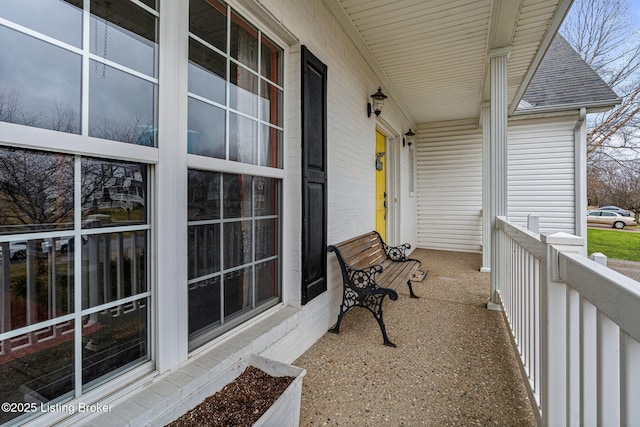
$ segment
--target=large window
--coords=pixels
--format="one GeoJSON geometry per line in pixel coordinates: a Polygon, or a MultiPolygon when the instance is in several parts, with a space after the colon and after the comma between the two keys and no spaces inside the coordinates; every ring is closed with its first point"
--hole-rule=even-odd
{"type": "MultiPolygon", "coordinates": [[[[123,369],[137,365],[149,359],[149,302],[147,249],[148,239],[146,165],[29,150],[0,147],[0,287],[2,298],[0,308],[0,375],[3,379],[0,397],[1,402],[41,401],[46,404],[72,398],[90,389],[123,369]],[[75,343],[81,343],[81,353],[77,354],[75,343]]],[[[19,416],[19,412],[1,412],[0,423],[19,416]]]]}
{"type": "Polygon", "coordinates": [[[281,291],[281,197],[283,120],[282,115],[282,65],[283,51],[270,39],[224,4],[216,0],[190,0],[188,136],[188,151],[191,156],[188,180],[188,231],[189,347],[194,348],[280,301],[281,291]],[[216,171],[221,158],[226,173],[216,171]],[[248,170],[247,164],[263,167],[248,170]]]}
{"type": "Polygon", "coordinates": [[[149,255],[151,234],[149,164],[153,162],[153,153],[135,156],[136,161],[124,161],[135,145],[157,146],[158,45],[157,34],[159,14],[154,0],[1,0],[0,9],[0,123],[12,129],[12,136],[0,135],[0,355],[0,402],[39,403],[35,412],[22,404],[18,411],[0,411],[0,423],[19,422],[40,414],[40,409],[76,398],[122,373],[151,360],[151,296],[149,255]]]}

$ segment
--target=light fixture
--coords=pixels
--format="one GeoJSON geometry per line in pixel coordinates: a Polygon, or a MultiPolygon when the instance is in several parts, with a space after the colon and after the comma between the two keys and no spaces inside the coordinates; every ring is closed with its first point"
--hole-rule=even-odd
{"type": "Polygon", "coordinates": [[[385,99],[388,97],[381,91],[381,87],[379,87],[378,91],[370,96],[373,100],[373,107],[371,103],[367,103],[367,112],[369,118],[372,112],[379,116],[382,111],[384,105],[385,99]]]}
{"type": "Polygon", "coordinates": [[[403,147],[404,145],[404,141],[410,148],[415,141],[415,134],[410,128],[408,132],[403,135],[405,135],[405,139],[403,141],[403,147]]]}

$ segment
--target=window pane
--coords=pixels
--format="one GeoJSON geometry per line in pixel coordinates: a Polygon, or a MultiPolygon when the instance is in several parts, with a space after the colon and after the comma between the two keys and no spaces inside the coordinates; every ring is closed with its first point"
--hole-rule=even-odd
{"type": "Polygon", "coordinates": [[[2,81],[0,88],[0,121],[77,134],[80,132],[81,90],[81,57],[73,53],[2,26],[0,27],[0,74],[2,81]],[[42,64],[46,64],[46,72],[43,72],[42,64]]]}
{"type": "Polygon", "coordinates": [[[34,231],[54,231],[73,228],[74,160],[72,156],[60,154],[0,147],[0,234],[19,233],[34,231]]]}
{"type": "Polygon", "coordinates": [[[280,89],[262,80],[261,95],[261,119],[272,124],[279,126],[283,125],[282,117],[283,93],[280,89]]]}
{"type": "Polygon", "coordinates": [[[90,136],[141,145],[155,145],[155,112],[154,105],[156,86],[152,83],[111,67],[103,69],[103,65],[91,60],[90,70],[89,131],[90,136]]]}
{"type": "Polygon", "coordinates": [[[90,45],[91,52],[102,58],[112,61],[150,76],[157,76],[155,55],[157,49],[156,26],[156,18],[145,10],[128,1],[91,0],[90,45]]]}
{"type": "Polygon", "coordinates": [[[281,86],[283,82],[282,73],[282,65],[283,51],[276,44],[262,34],[261,38],[262,42],[261,53],[261,75],[281,86]]]}
{"type": "Polygon", "coordinates": [[[282,154],[282,145],[283,135],[282,131],[267,125],[262,125],[260,148],[260,165],[269,167],[282,168],[281,160],[282,154]]]}
{"type": "MultiPolygon", "coordinates": [[[[66,395],[73,399],[74,383],[74,349],[73,336],[74,328],[73,321],[69,321],[43,328],[9,339],[0,341],[0,375],[3,385],[0,389],[0,402],[41,402],[45,405],[66,395]]],[[[6,411],[0,411],[0,423],[4,424],[18,417],[21,413],[6,411]]]]}
{"type": "Polygon", "coordinates": [[[220,320],[220,278],[216,277],[189,285],[189,323],[188,330],[191,335],[203,329],[219,324],[220,320]]]}
{"type": "Polygon", "coordinates": [[[218,158],[226,158],[225,141],[225,112],[224,110],[189,97],[188,106],[188,153],[218,158]]]}
{"type": "Polygon", "coordinates": [[[0,292],[3,296],[0,300],[4,316],[0,317],[0,333],[31,325],[74,312],[74,290],[73,282],[74,278],[73,259],[63,247],[71,237],[67,237],[5,242],[0,243],[0,292]]]}
{"type": "Polygon", "coordinates": [[[266,220],[257,220],[255,223],[255,237],[256,241],[255,254],[255,259],[258,260],[278,255],[279,249],[279,234],[278,219],[268,219],[266,220]]]}
{"type": "Polygon", "coordinates": [[[252,192],[251,188],[252,184],[252,177],[245,175],[237,175],[225,174],[223,176],[224,194],[224,219],[230,218],[249,217],[252,215],[252,192]]]}
{"type": "Polygon", "coordinates": [[[275,179],[262,177],[254,177],[255,187],[255,216],[277,215],[279,211],[279,181],[275,179]]]}
{"type": "Polygon", "coordinates": [[[229,160],[239,161],[245,163],[258,164],[258,122],[248,118],[232,113],[230,113],[229,124],[229,160]]]}
{"type": "Polygon", "coordinates": [[[82,390],[84,391],[90,390],[101,383],[98,379],[112,376],[123,368],[131,368],[149,359],[148,321],[147,308],[148,302],[146,298],[88,315],[82,317],[83,331],[83,339],[86,343],[82,348],[82,384],[90,384],[82,390]]]}
{"type": "Polygon", "coordinates": [[[226,59],[222,56],[207,48],[194,40],[189,39],[189,53],[188,86],[190,92],[218,103],[224,105],[226,96],[226,59]]]}
{"type": "Polygon", "coordinates": [[[252,262],[252,230],[251,221],[241,221],[237,222],[223,223],[224,237],[224,268],[227,269],[246,264],[252,262]]]}
{"type": "Polygon", "coordinates": [[[252,301],[251,288],[252,276],[251,278],[252,268],[245,268],[225,274],[224,279],[224,306],[225,320],[234,315],[244,311],[252,306],[252,301]]]}
{"type": "Polygon", "coordinates": [[[146,176],[146,168],[145,164],[82,158],[82,210],[83,228],[91,228],[140,224],[146,223],[147,216],[146,189],[147,185],[146,176]]]}
{"type": "Polygon", "coordinates": [[[82,289],[83,309],[89,308],[139,294],[147,291],[146,265],[147,253],[147,235],[145,230],[136,232],[129,232],[82,236],[82,289]]]}
{"type": "Polygon", "coordinates": [[[254,27],[236,14],[232,14],[231,21],[231,47],[230,53],[231,57],[252,69],[257,71],[258,59],[258,42],[257,38],[258,32],[254,27]]]}
{"type": "Polygon", "coordinates": [[[210,224],[212,225],[190,226],[188,230],[188,278],[192,279],[218,272],[220,269],[220,224],[210,224]]]}
{"type": "Polygon", "coordinates": [[[140,0],[141,2],[155,10],[157,10],[156,0],[140,0]]]}
{"type": "Polygon", "coordinates": [[[190,20],[189,31],[222,51],[226,51],[227,30],[226,6],[216,0],[189,0],[189,6],[190,20]]]}
{"type": "Polygon", "coordinates": [[[256,118],[258,117],[258,77],[248,70],[231,62],[230,69],[229,107],[256,118]]]}
{"type": "Polygon", "coordinates": [[[4,18],[76,47],[81,47],[82,25],[82,0],[1,0],[0,5],[0,17],[4,18]]]}
{"type": "Polygon", "coordinates": [[[277,259],[256,265],[256,304],[257,304],[275,297],[279,296],[278,288],[279,278],[279,263],[277,259]]]}
{"type": "Polygon", "coordinates": [[[197,220],[220,219],[220,199],[221,201],[220,187],[221,173],[193,170],[189,170],[188,175],[188,220],[197,220]]]}

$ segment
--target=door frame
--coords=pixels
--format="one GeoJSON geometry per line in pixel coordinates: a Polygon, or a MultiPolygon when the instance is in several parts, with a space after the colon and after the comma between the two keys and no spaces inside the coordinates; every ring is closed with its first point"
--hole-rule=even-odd
{"type": "MultiPolygon", "coordinates": [[[[400,159],[401,138],[400,134],[382,118],[378,116],[375,129],[385,137],[385,150],[386,163],[385,174],[387,197],[386,243],[394,246],[399,244],[400,232],[401,204],[399,183],[400,159]]],[[[376,145],[374,131],[374,151],[376,145]]]]}

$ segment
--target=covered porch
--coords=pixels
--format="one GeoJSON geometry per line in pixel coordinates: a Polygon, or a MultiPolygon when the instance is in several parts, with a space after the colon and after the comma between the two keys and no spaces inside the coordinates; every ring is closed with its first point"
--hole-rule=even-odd
{"type": "Polygon", "coordinates": [[[340,335],[326,334],[295,362],[308,371],[303,390],[301,421],[303,425],[348,425],[354,423],[400,425],[424,424],[434,425],[635,425],[640,419],[640,411],[635,403],[640,396],[640,283],[583,256],[586,243],[583,238],[565,233],[540,234],[498,217],[497,222],[499,264],[492,276],[497,283],[495,311],[485,309],[485,302],[492,291],[489,276],[477,270],[482,261],[480,254],[418,249],[413,253],[429,271],[427,278],[415,287],[420,300],[410,299],[407,289],[400,289],[400,298],[386,304],[385,318],[390,336],[399,345],[396,349],[384,347],[373,317],[366,310],[355,310],[345,317],[340,335]]]}
{"type": "Polygon", "coordinates": [[[399,300],[385,302],[385,320],[390,337],[398,344],[397,349],[383,346],[379,328],[370,313],[364,309],[355,309],[346,316],[339,335],[327,333],[293,363],[308,370],[303,382],[301,426],[330,425],[534,425],[536,421],[527,396],[527,392],[502,313],[486,310],[485,306],[489,293],[489,275],[479,272],[482,260],[479,254],[419,249],[412,254],[429,271],[426,280],[414,286],[421,299],[411,299],[406,289],[399,288],[399,300]]]}

